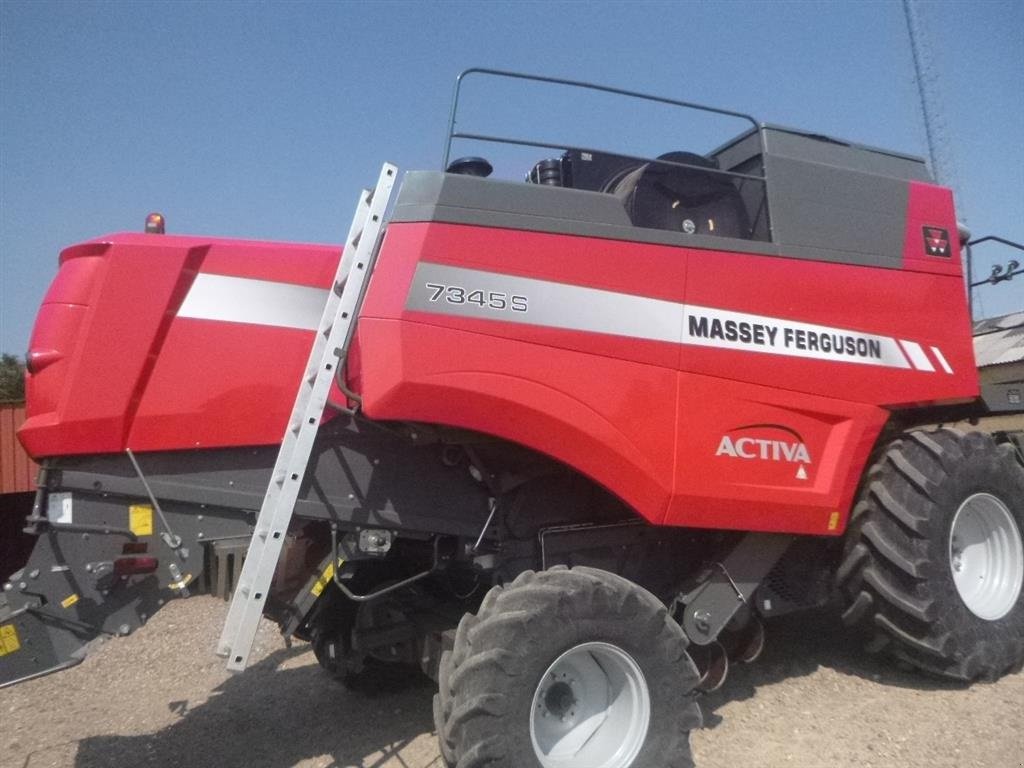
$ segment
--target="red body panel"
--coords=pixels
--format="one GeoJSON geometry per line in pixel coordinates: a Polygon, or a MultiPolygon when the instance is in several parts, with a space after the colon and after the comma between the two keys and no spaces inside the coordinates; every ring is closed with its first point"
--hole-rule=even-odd
{"type": "Polygon", "coordinates": [[[415,323],[364,318],[359,327],[364,408],[370,417],[422,420],[474,429],[512,440],[555,457],[606,484],[640,511],[657,513],[649,518],[659,523],[673,487],[677,373],[667,368],[630,363],[616,359],[415,323]]]}
{"type": "MultiPolygon", "coordinates": [[[[495,435],[549,454],[595,479],[656,524],[820,534],[841,533],[864,465],[892,407],[971,400],[978,390],[958,251],[939,258],[924,252],[921,227],[956,229],[949,191],[911,183],[902,270],[792,258],[443,223],[393,223],[387,231],[363,306],[347,373],[368,417],[447,424],[495,435]],[[453,290],[486,297],[490,282],[524,287],[523,305],[511,308],[505,292],[488,307],[438,299],[445,291],[417,300],[427,274],[462,275],[473,284],[453,290]]],[[[338,248],[144,235],[118,235],[68,249],[39,316],[30,348],[39,363],[29,378],[29,418],[19,435],[34,456],[279,443],[315,328],[307,310],[318,314],[338,259],[338,248]]]]}
{"type": "Polygon", "coordinates": [[[704,527],[831,534],[842,532],[869,453],[893,406],[951,403],[976,398],[978,388],[958,252],[947,258],[928,257],[923,250],[921,223],[956,231],[951,198],[946,190],[914,183],[911,187],[903,270],[435,223],[391,225],[385,240],[359,324],[360,363],[355,382],[370,417],[458,424],[531,446],[583,471],[625,499],[651,522],[704,527]],[[883,367],[778,354],[763,354],[547,326],[421,311],[407,306],[417,267],[425,262],[490,274],[512,275],[707,308],[744,313],[889,337],[899,366],[883,367]],[[726,435],[744,448],[735,455],[720,450],[726,435]],[[809,461],[792,460],[802,444],[809,461]],[[913,344],[925,359],[915,358],[903,342],[913,344]]]}
{"type": "Polygon", "coordinates": [[[879,432],[887,420],[887,412],[873,406],[690,374],[680,375],[681,399],[691,404],[680,408],[677,484],[666,522],[679,525],[747,530],[776,530],[794,533],[825,534],[843,530],[863,468],[879,432]],[[777,425],[784,425],[798,434],[807,451],[808,462],[786,457],[798,440],[777,425]],[[728,436],[734,455],[722,443],[728,436]]]}
{"type": "Polygon", "coordinates": [[[43,302],[30,343],[30,355],[46,352],[44,367],[27,376],[28,418],[18,434],[30,455],[41,456],[147,450],[279,443],[312,339],[310,331],[238,322],[217,322],[179,316],[179,308],[199,274],[236,275],[251,279],[328,288],[340,253],[338,247],[246,242],[221,239],[118,234],[66,249],[61,255],[61,268],[43,302]]]}

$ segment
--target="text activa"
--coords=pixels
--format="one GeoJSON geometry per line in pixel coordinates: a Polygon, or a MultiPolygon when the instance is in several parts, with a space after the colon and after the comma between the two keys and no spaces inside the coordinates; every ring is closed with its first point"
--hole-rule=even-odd
{"type": "Polygon", "coordinates": [[[807,464],[811,463],[809,452],[805,444],[801,442],[793,443],[775,440],[746,437],[734,439],[726,435],[721,438],[720,444],[716,452],[716,456],[729,456],[735,458],[793,462],[807,464]]]}

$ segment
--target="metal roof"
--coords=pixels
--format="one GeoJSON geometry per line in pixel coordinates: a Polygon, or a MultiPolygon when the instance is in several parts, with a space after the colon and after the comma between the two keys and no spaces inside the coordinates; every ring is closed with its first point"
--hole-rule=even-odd
{"type": "Polygon", "coordinates": [[[978,321],[974,325],[974,349],[977,366],[981,368],[1024,361],[1024,310],[1002,316],[978,321]]]}

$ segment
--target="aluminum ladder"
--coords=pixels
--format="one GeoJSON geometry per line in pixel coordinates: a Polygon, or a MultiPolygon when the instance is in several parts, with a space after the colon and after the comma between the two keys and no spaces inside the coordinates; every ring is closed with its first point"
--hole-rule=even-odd
{"type": "Polygon", "coordinates": [[[217,648],[217,654],[227,657],[228,670],[241,671],[246,666],[307,466],[333,379],[344,361],[369,277],[373,269],[385,214],[398,170],[394,165],[384,164],[375,190],[362,192],[324,309],[260,512],[217,648]]]}

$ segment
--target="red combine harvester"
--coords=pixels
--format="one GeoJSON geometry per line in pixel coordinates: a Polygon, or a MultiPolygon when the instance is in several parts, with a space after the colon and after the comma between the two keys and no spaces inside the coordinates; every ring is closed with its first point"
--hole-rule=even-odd
{"type": "Polygon", "coordinates": [[[38,316],[28,357],[28,417],[19,438],[43,468],[29,530],[39,538],[27,566],[9,578],[0,601],[0,681],[8,683],[75,664],[97,636],[130,634],[168,600],[190,594],[217,546],[251,539],[218,649],[233,670],[244,669],[262,615],[311,644],[322,667],[350,685],[372,681],[388,664],[420,667],[440,683],[433,708],[442,755],[451,767],[635,768],[691,765],[688,732],[701,723],[695,694],[722,683],[730,659],[754,660],[764,643],[763,618],[839,602],[845,622],[872,646],[931,673],[967,681],[1001,676],[1024,661],[1024,462],[1021,433],[964,432],[940,426],[990,413],[979,393],[952,193],[932,183],[921,159],[756,122],[744,115],[587,84],[485,70],[468,74],[573,87],[744,120],[750,127],[708,153],[671,152],[656,159],[455,131],[458,86],[448,140],[512,143],[548,153],[521,182],[495,181],[484,158],[445,159],[445,172],[407,172],[389,208],[398,170],[386,164],[375,191],[364,192],[341,258],[337,247],[142,234],[115,234],[68,248],[38,316]]]}

